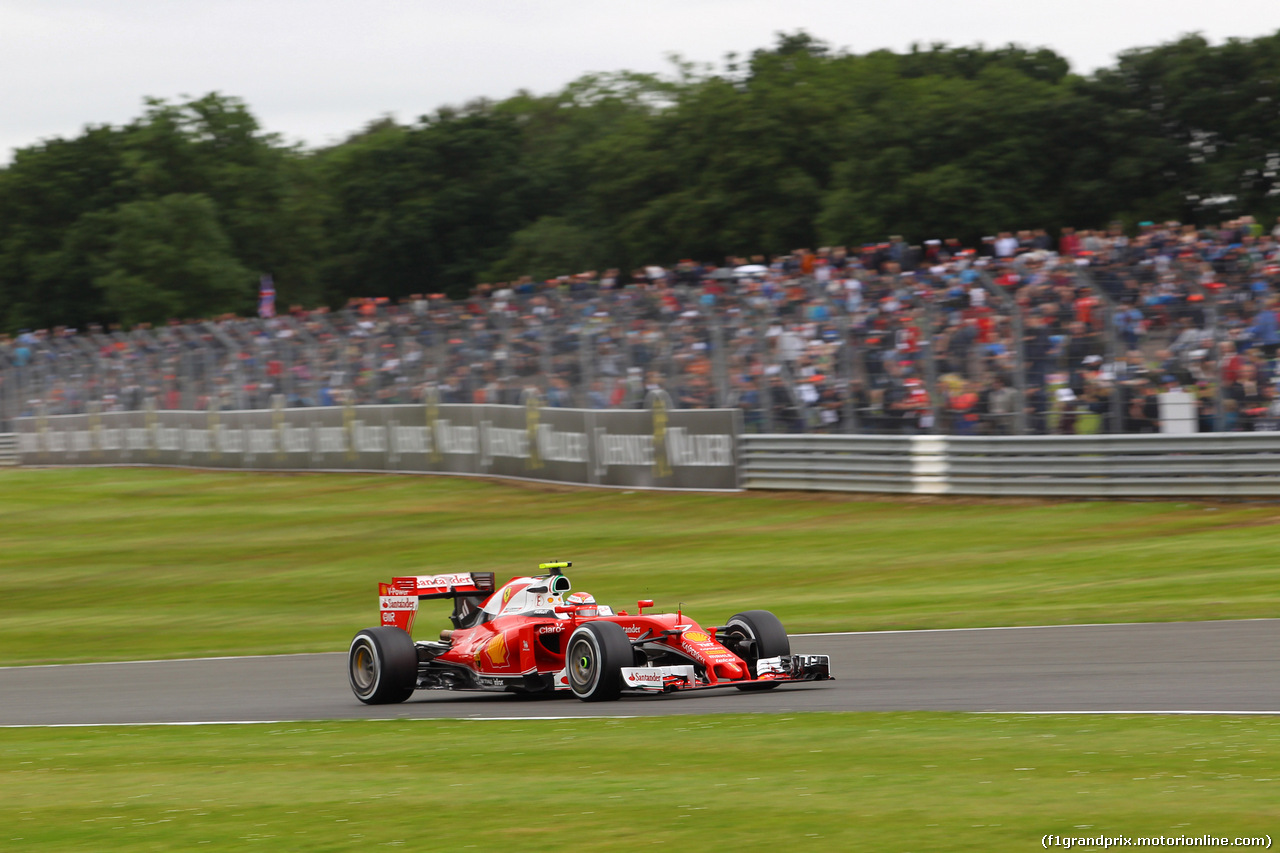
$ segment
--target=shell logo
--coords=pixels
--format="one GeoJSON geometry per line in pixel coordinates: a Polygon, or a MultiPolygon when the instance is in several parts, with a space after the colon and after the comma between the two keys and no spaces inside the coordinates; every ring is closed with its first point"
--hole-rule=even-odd
{"type": "Polygon", "coordinates": [[[492,665],[496,667],[500,667],[506,665],[507,649],[505,641],[505,634],[498,634],[485,646],[485,651],[492,665]]]}
{"type": "Polygon", "coordinates": [[[705,633],[698,631],[688,631],[683,634],[684,639],[693,643],[702,643],[710,641],[710,637],[705,633]]]}

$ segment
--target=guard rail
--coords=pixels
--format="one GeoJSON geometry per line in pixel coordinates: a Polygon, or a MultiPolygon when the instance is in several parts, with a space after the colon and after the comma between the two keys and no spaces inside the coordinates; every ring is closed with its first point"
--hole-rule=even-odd
{"type": "Polygon", "coordinates": [[[924,494],[1091,497],[1280,497],[1280,432],[1183,435],[985,437],[800,435],[742,435],[738,444],[743,486],[749,489],[781,489],[924,494]]]}

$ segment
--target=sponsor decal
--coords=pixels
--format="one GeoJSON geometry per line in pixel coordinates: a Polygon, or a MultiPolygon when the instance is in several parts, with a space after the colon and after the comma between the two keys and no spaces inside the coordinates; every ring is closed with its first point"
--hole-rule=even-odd
{"type": "Polygon", "coordinates": [[[539,424],[537,430],[537,452],[540,458],[546,461],[585,463],[589,462],[588,442],[586,433],[559,431],[546,424],[539,424]]]}
{"type": "Polygon", "coordinates": [[[685,427],[671,427],[668,431],[666,445],[668,462],[673,466],[690,467],[733,467],[733,436],[725,434],[690,435],[685,427]]]}
{"type": "Polygon", "coordinates": [[[710,641],[710,637],[705,633],[698,631],[688,631],[683,634],[684,639],[694,643],[704,643],[710,641]]]}
{"type": "Polygon", "coordinates": [[[606,474],[611,466],[646,466],[652,464],[654,459],[653,436],[649,435],[623,434],[611,434],[603,427],[593,430],[596,437],[599,464],[598,473],[606,474]]]}
{"type": "Polygon", "coordinates": [[[510,585],[504,588],[502,596],[502,602],[504,606],[509,602],[513,594],[514,590],[510,585]]]}
{"type": "Polygon", "coordinates": [[[380,596],[380,609],[385,611],[388,610],[418,610],[418,599],[413,596],[380,596]]]}
{"type": "Polygon", "coordinates": [[[634,683],[653,683],[662,684],[664,677],[660,672],[654,671],[652,672],[637,672],[629,673],[628,680],[634,683]]]}
{"type": "Polygon", "coordinates": [[[505,636],[504,634],[498,634],[486,645],[484,650],[491,664],[496,667],[504,667],[507,663],[507,650],[505,636]]]}
{"type": "Polygon", "coordinates": [[[396,620],[396,615],[392,612],[383,612],[381,617],[384,624],[394,624],[396,620]]]}
{"type": "Polygon", "coordinates": [[[440,453],[454,455],[477,456],[480,448],[479,428],[474,426],[455,426],[449,419],[437,418],[434,424],[433,448],[438,448],[440,453]]]}
{"type": "Polygon", "coordinates": [[[564,631],[565,627],[563,623],[556,623],[558,624],[540,626],[537,630],[537,633],[541,635],[546,634],[560,633],[564,631]]]}
{"type": "Polygon", "coordinates": [[[495,427],[488,421],[483,421],[481,427],[483,456],[486,465],[493,457],[506,458],[527,459],[529,455],[528,436],[526,430],[510,428],[495,427]]]}
{"type": "Polygon", "coordinates": [[[688,685],[695,682],[694,666],[686,665],[679,666],[643,667],[625,667],[621,669],[625,683],[629,686],[652,690],[662,690],[667,684],[669,679],[683,679],[688,685]]]}
{"type": "Polygon", "coordinates": [[[709,650],[692,644],[687,642],[682,642],[681,647],[684,651],[693,657],[700,660],[704,660],[709,650]]]}
{"type": "Polygon", "coordinates": [[[627,635],[641,635],[647,629],[643,626],[635,625],[625,626],[623,630],[627,635]]]}
{"type": "Polygon", "coordinates": [[[447,575],[427,576],[418,576],[414,578],[417,588],[435,588],[465,586],[471,586],[473,582],[470,573],[460,573],[447,575]]]}

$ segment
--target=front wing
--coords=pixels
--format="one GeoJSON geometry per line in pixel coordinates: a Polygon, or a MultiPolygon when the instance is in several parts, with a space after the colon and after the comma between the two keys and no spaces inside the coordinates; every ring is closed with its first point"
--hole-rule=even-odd
{"type": "Polygon", "coordinates": [[[753,680],[721,681],[716,683],[698,682],[694,667],[690,665],[637,667],[621,667],[624,683],[628,687],[654,692],[671,692],[683,690],[706,689],[743,686],[748,684],[785,683],[831,680],[829,655],[788,655],[757,660],[757,678],[753,680]]]}

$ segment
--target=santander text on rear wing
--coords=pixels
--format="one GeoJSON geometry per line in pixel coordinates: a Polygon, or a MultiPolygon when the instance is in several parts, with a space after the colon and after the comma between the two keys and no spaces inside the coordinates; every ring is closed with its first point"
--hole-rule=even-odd
{"type": "Polygon", "coordinates": [[[441,599],[467,596],[488,597],[495,589],[495,576],[493,572],[470,572],[449,574],[397,577],[390,583],[379,583],[381,625],[398,627],[410,633],[420,599],[441,599]]]}

